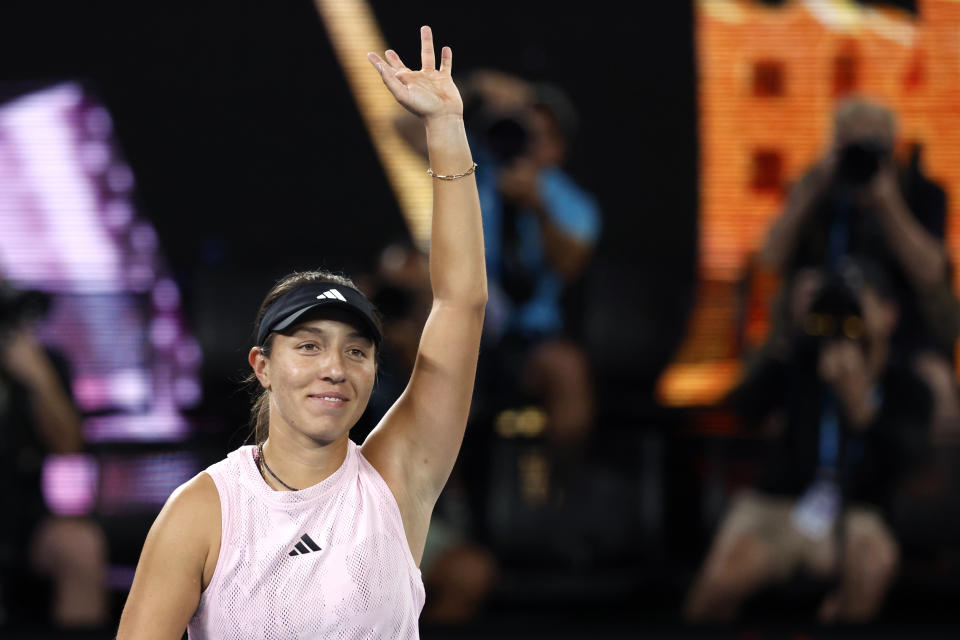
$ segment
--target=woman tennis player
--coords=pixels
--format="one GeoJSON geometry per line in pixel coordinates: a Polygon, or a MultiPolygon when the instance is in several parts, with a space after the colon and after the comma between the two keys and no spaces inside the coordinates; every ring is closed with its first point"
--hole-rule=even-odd
{"type": "Polygon", "coordinates": [[[480,214],[473,162],[464,129],[461,97],[451,78],[452,50],[444,46],[437,69],[431,29],[421,28],[421,71],[409,70],[394,51],[368,57],[397,101],[425,122],[434,189],[430,271],[434,302],[422,335],[416,364],[405,392],[361,446],[353,444],[347,435],[366,407],[374,384],[380,329],[371,305],[347,280],[319,272],[292,274],[275,286],[259,309],[257,342],[248,360],[264,391],[254,413],[262,419],[256,445],[244,446],[176,490],[163,508],[146,539],[119,628],[119,640],[180,639],[187,628],[191,639],[416,638],[424,594],[419,565],[432,510],[458,455],[468,415],[487,293],[480,214]]]}

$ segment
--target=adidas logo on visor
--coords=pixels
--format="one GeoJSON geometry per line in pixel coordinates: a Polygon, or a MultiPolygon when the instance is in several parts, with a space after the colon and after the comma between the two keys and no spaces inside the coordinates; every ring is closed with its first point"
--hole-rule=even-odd
{"type": "Polygon", "coordinates": [[[289,551],[288,555],[291,556],[304,555],[313,552],[317,552],[322,549],[312,540],[308,534],[303,534],[300,538],[301,541],[296,543],[294,550],[289,551]]]}
{"type": "Polygon", "coordinates": [[[342,301],[346,301],[345,297],[336,289],[331,289],[315,297],[318,299],[326,298],[333,299],[338,299],[342,301]]]}

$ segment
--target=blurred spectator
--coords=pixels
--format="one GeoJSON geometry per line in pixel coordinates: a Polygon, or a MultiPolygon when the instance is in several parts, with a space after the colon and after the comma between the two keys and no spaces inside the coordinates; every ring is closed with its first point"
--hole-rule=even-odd
{"type": "MultiPolygon", "coordinates": [[[[889,274],[902,316],[893,341],[934,393],[934,433],[939,436],[960,431],[960,397],[952,370],[953,346],[960,330],[960,308],[951,288],[951,267],[944,243],[946,200],[945,191],[924,175],[918,145],[911,149],[909,158],[899,170],[894,158],[896,128],[893,112],[882,106],[856,97],[841,103],[835,113],[832,146],[791,190],[783,213],[773,224],[761,256],[765,263],[780,271],[785,282],[790,282],[801,268],[812,267],[834,268],[846,255],[869,258],[889,274]]],[[[774,350],[783,348],[785,316],[781,305],[771,340],[774,350]]],[[[785,288],[784,305],[791,294],[785,288]]]]}
{"type": "MultiPolygon", "coordinates": [[[[480,384],[485,406],[502,408],[533,401],[542,403],[547,416],[546,436],[553,444],[570,451],[586,439],[594,419],[594,396],[587,356],[566,330],[562,299],[566,287],[583,275],[600,231],[600,213],[594,198],[578,186],[562,169],[576,125],[576,112],[568,97],[554,85],[529,83],[510,74],[480,69],[462,81],[467,129],[478,165],[477,180],[482,209],[489,289],[480,384]]],[[[422,149],[422,141],[412,134],[405,118],[397,126],[415,148],[422,149]]]]}
{"type": "Polygon", "coordinates": [[[62,628],[100,627],[106,625],[108,613],[105,585],[106,545],[102,530],[90,520],[52,516],[44,506],[40,478],[45,453],[66,454],[78,452],[83,447],[79,416],[70,396],[65,362],[59,355],[40,346],[30,333],[30,322],[46,310],[46,297],[38,292],[21,292],[0,281],[0,468],[4,474],[0,528],[0,625],[34,624],[51,619],[62,628]],[[52,582],[53,598],[49,612],[42,583],[41,576],[52,582]]]}
{"type": "Polygon", "coordinates": [[[898,292],[881,267],[864,260],[846,260],[831,269],[802,269],[796,273],[791,291],[789,348],[754,367],[733,394],[733,402],[746,424],[764,427],[775,438],[768,464],[756,488],[736,495],[686,601],[685,616],[691,621],[731,621],[747,598],[765,586],[787,581],[799,571],[835,582],[818,610],[822,622],[864,622],[876,616],[899,565],[899,546],[886,520],[901,479],[927,454],[932,395],[914,371],[899,358],[893,340],[899,317],[898,292]]]}
{"type": "MultiPolygon", "coordinates": [[[[556,86],[526,81],[510,74],[481,68],[458,81],[464,100],[464,116],[477,168],[476,176],[482,212],[489,293],[472,421],[458,466],[437,508],[424,557],[424,581],[435,593],[423,615],[424,621],[450,623],[468,618],[495,583],[500,563],[514,567],[518,558],[544,560],[555,568],[557,558],[580,558],[583,554],[571,554],[570,548],[582,543],[584,527],[565,518],[584,494],[584,458],[595,417],[593,381],[588,359],[570,328],[576,319],[567,316],[565,295],[586,271],[600,232],[601,218],[597,202],[562,170],[577,126],[577,114],[568,96],[556,86]],[[522,448],[503,452],[488,440],[498,419],[509,414],[528,415],[537,426],[524,431],[522,448]],[[572,529],[582,534],[572,544],[572,529]],[[486,428],[481,435],[475,431],[479,424],[486,428]]],[[[422,130],[409,117],[398,118],[396,125],[404,139],[423,154],[422,130]]]]}
{"type": "Polygon", "coordinates": [[[532,401],[541,403],[546,413],[545,434],[550,443],[568,453],[586,440],[594,419],[594,395],[587,357],[567,330],[561,301],[566,287],[582,275],[598,238],[601,220],[594,197],[579,188],[562,169],[576,125],[576,112],[566,95],[554,85],[528,84],[508,75],[490,71],[477,71],[470,77],[466,113],[470,132],[477,138],[478,188],[482,204],[488,274],[490,286],[485,342],[488,347],[482,386],[493,404],[507,405],[532,401]]]}

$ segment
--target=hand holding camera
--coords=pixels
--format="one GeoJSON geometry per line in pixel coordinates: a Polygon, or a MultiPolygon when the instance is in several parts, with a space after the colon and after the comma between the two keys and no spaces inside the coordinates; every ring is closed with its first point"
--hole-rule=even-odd
{"type": "Polygon", "coordinates": [[[504,199],[521,208],[530,209],[535,211],[541,206],[537,180],[539,169],[535,162],[526,157],[521,157],[514,160],[511,165],[500,173],[498,187],[504,199]]]}
{"type": "Polygon", "coordinates": [[[869,427],[874,417],[876,408],[873,403],[869,383],[870,378],[864,352],[860,345],[851,340],[833,340],[824,345],[820,353],[818,370],[822,380],[831,386],[844,409],[852,428],[859,430],[864,430],[869,427]]]}

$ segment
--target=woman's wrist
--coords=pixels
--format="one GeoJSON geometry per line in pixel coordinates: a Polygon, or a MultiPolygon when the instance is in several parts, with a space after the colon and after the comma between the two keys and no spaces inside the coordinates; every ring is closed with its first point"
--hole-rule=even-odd
{"type": "Polygon", "coordinates": [[[452,136],[459,137],[465,129],[463,117],[461,114],[447,114],[436,116],[430,116],[423,119],[424,125],[428,138],[433,137],[437,137],[452,136]]]}
{"type": "Polygon", "coordinates": [[[462,113],[454,113],[445,113],[430,115],[423,117],[423,120],[426,126],[430,127],[431,126],[443,125],[445,123],[463,123],[463,117],[462,113]]]}
{"type": "Polygon", "coordinates": [[[427,146],[430,166],[436,174],[457,174],[469,170],[473,162],[468,143],[462,116],[458,115],[449,115],[425,119],[427,146]]]}

